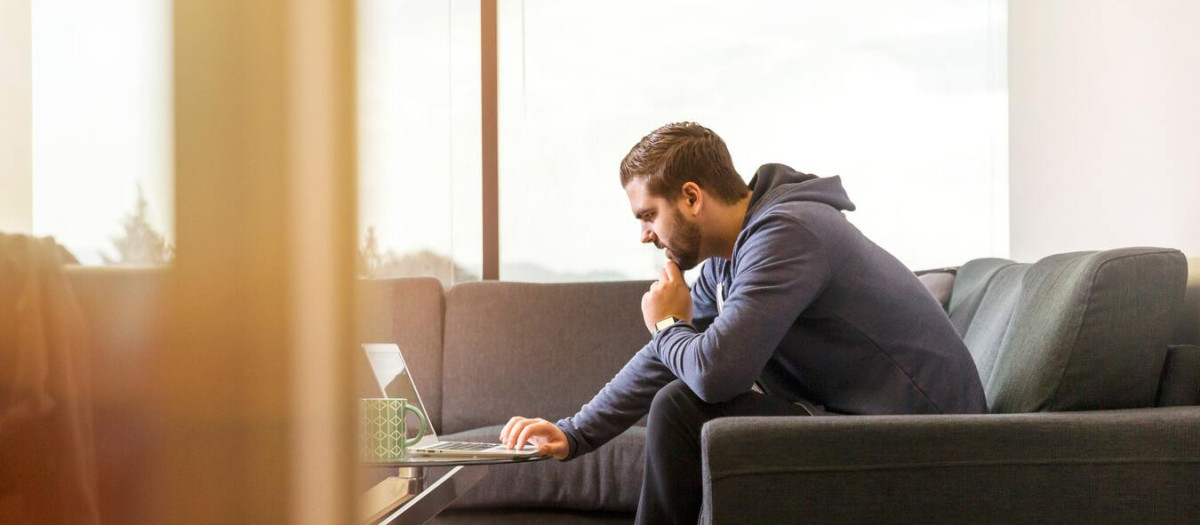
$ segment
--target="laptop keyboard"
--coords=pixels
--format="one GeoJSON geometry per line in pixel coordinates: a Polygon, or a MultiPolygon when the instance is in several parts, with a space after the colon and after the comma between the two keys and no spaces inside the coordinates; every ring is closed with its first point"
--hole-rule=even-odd
{"type": "Polygon", "coordinates": [[[491,449],[497,447],[499,444],[462,442],[441,442],[423,448],[430,449],[460,451],[482,451],[491,449]]]}

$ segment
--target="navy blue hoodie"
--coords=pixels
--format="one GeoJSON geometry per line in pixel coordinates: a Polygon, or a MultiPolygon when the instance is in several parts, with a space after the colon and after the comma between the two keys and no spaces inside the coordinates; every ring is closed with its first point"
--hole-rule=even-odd
{"type": "Polygon", "coordinates": [[[588,404],[572,417],[557,422],[569,438],[571,458],[595,450],[645,416],[658,389],[680,378],[701,400],[716,404],[749,391],[757,380],[767,393],[823,411],[840,414],[901,414],[986,413],[986,401],[974,361],[939,304],[908,268],[849,223],[841,212],[855,210],[838,177],[818,178],[776,163],[762,166],[750,183],[753,197],[730,259],[709,258],[692,288],[693,322],[678,323],[656,334],[588,404]],[[724,300],[718,311],[718,294],[724,300]]]}

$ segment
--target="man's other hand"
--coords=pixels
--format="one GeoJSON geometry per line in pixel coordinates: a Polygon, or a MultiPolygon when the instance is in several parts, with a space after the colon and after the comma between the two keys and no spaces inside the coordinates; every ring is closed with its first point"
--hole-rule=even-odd
{"type": "Polygon", "coordinates": [[[520,417],[512,417],[501,432],[499,441],[509,449],[515,449],[523,446],[527,442],[537,447],[539,453],[553,457],[559,460],[565,459],[569,452],[569,445],[565,433],[554,424],[540,418],[532,419],[520,417]]]}
{"type": "Polygon", "coordinates": [[[660,279],[652,284],[648,292],[644,294],[641,305],[645,324],[651,335],[656,332],[656,322],[672,316],[690,323],[692,316],[692,304],[689,290],[678,265],[673,261],[668,261],[661,273],[660,279]]]}

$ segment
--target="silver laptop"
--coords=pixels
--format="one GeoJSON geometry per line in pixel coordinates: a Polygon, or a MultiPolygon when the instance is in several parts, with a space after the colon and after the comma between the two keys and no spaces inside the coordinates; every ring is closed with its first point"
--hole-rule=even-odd
{"type": "MultiPolygon", "coordinates": [[[[428,414],[417,390],[411,373],[397,345],[393,344],[363,344],[362,348],[374,382],[378,389],[367,396],[381,395],[386,398],[403,398],[417,405],[423,413],[428,414]]],[[[464,458],[473,457],[529,457],[538,455],[536,447],[528,445],[520,449],[509,450],[503,444],[441,441],[431,423],[423,437],[415,446],[408,448],[408,453],[427,456],[433,455],[464,458]]]]}

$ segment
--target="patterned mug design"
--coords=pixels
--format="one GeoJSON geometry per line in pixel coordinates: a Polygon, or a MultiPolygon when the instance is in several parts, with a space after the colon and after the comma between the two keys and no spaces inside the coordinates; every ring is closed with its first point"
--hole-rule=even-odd
{"type": "Polygon", "coordinates": [[[402,398],[373,398],[360,400],[359,409],[360,425],[359,442],[360,460],[366,462],[381,462],[401,460],[405,457],[407,448],[416,444],[425,435],[428,421],[422,411],[402,398]],[[405,417],[408,412],[417,416],[420,423],[415,436],[407,437],[408,431],[407,421],[405,417]]]}

